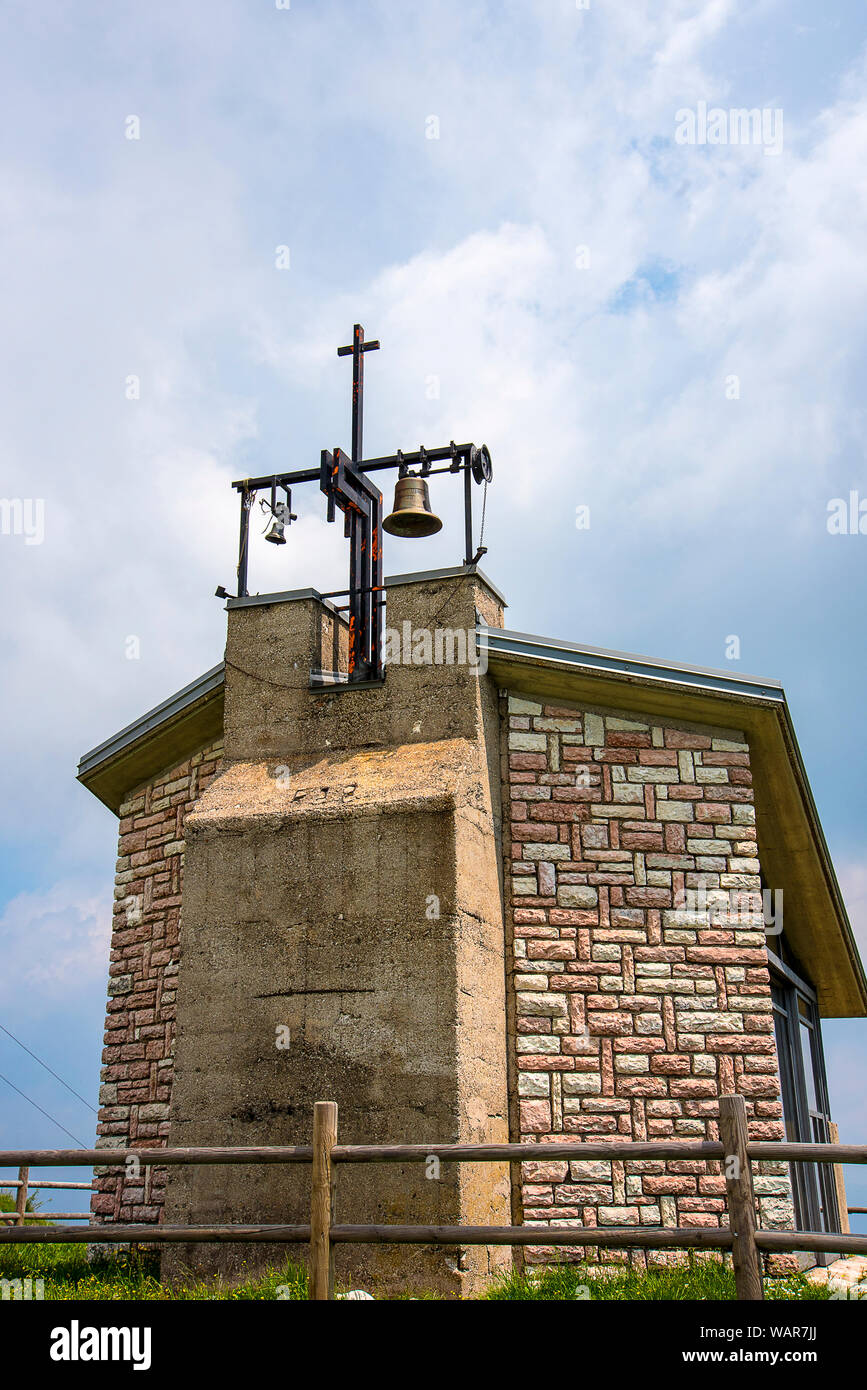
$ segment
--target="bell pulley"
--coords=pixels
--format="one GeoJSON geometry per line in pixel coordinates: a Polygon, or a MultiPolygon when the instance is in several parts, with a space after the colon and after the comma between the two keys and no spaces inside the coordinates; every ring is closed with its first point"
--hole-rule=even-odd
{"type": "MultiPolygon", "coordinates": [[[[338,356],[353,356],[352,417],[352,452],[322,450],[320,467],[233,482],[241,501],[237,599],[247,598],[249,514],[257,493],[269,489],[270,499],[260,498],[260,505],[266,516],[265,539],[274,545],[285,545],[288,526],[298,518],[292,510],[291,486],[317,481],[327,500],[327,520],[335,521],[337,509],[344,514],[344,532],[350,543],[350,587],[322,597],[348,597],[349,602],[337,610],[348,613],[350,643],[348,681],[357,682],[383,679],[380,635],[384,593],[382,561],[382,532],[406,539],[419,539],[439,533],[444,523],[432,510],[428,480],[432,474],[464,473],[465,566],[474,566],[487,550],[481,543],[474,549],[472,533],[472,484],[483,485],[485,494],[492,477],[491,455],[486,445],[450,443],[446,446],[364,460],[362,451],[364,354],[380,347],[378,340],[365,342],[363,326],[355,324],[352,344],[338,348],[338,356]],[[382,494],[367,475],[389,469],[398,469],[392,511],[383,519],[382,494]],[[285,501],[277,500],[278,487],[285,493],[285,501]]],[[[230,597],[221,585],[216,592],[222,599],[230,597]]]]}

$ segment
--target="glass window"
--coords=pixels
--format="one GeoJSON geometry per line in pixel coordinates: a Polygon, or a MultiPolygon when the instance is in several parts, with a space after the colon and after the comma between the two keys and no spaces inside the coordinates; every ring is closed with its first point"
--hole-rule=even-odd
{"type": "Polygon", "coordinates": [[[816,1088],[815,1065],[813,1045],[813,1030],[801,1017],[800,1022],[801,1044],[808,1109],[813,1114],[819,1113],[819,1105],[816,1088]]]}
{"type": "MultiPolygon", "coordinates": [[[[818,1010],[810,987],[784,964],[775,970],[772,979],[772,998],[785,1136],[791,1142],[828,1142],[829,1114],[818,1010]]],[[[833,1172],[831,1165],[799,1162],[790,1165],[797,1229],[834,1231],[839,1230],[833,1172]]]]}

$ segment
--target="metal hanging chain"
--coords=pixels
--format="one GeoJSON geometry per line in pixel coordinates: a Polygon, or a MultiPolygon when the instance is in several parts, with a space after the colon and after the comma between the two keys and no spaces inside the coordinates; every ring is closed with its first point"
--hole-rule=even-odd
{"type": "Polygon", "coordinates": [[[483,543],[485,523],[486,502],[488,483],[486,478],[484,483],[483,494],[483,500],[479,544],[479,548],[481,548],[483,543]]]}

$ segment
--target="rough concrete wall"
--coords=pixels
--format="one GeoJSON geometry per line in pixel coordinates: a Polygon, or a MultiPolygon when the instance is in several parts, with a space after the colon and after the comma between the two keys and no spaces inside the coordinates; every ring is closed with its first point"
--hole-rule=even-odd
{"type": "MultiPolygon", "coordinates": [[[[375,749],[455,738],[478,739],[485,709],[495,695],[490,680],[472,675],[466,665],[425,663],[389,666],[384,684],[365,689],[310,689],[310,670],[328,664],[332,647],[330,615],[317,600],[306,599],[230,609],[226,652],[225,731],[226,758],[233,760],[284,759],[290,767],[337,750],[375,749]]],[[[490,627],[503,627],[503,607],[479,580],[470,574],[461,577],[402,584],[388,590],[386,624],[400,633],[404,623],[423,631],[474,629],[476,607],[490,627]]]]}
{"type": "MultiPolygon", "coordinates": [[[[505,867],[510,881],[517,1131],[523,1141],[680,1138],[716,1139],[719,1094],[745,1095],[752,1139],[784,1138],[760,897],[735,903],[736,916],[709,922],[706,911],[685,912],[678,895],[703,885],[715,896],[759,894],[760,876],[748,746],[738,731],[672,725],[611,710],[561,707],[513,694],[503,705],[509,748],[504,795],[511,832],[505,867]]],[[[577,1160],[523,1165],[523,1220],[535,1224],[699,1226],[726,1225],[723,1177],[718,1163],[641,1161],[585,1162],[577,1160]]],[[[763,1164],[756,1182],[761,1226],[790,1227],[793,1219],[787,1166],[763,1164]]],[[[539,1249],[530,1258],[550,1258],[539,1249]]]]}
{"type": "MultiPolygon", "coordinates": [[[[165,1144],[172,1079],[186,815],[222,765],[222,743],[216,741],[138,790],[121,806],[108,994],[97,1134],[97,1147],[151,1147],[165,1144]]],[[[158,1222],[164,1198],[165,1169],[146,1167],[138,1179],[127,1178],[119,1168],[98,1169],[91,1207],[94,1220],[158,1222]]]]}
{"type": "MultiPolygon", "coordinates": [[[[302,816],[261,835],[256,824],[198,837],[185,897],[186,938],[181,993],[179,1060],[172,1106],[173,1144],[309,1144],[313,1103],[320,1098],[338,1101],[340,1139],[345,1142],[457,1140],[455,939],[461,927],[456,909],[454,824],[447,809],[432,808],[390,815],[356,813],[324,822],[302,816]],[[439,893],[440,918],[426,918],[424,890],[433,884],[439,893]],[[408,855],[415,861],[412,875],[405,873],[408,855]],[[226,875],[227,860],[241,868],[226,875]]],[[[307,1166],[243,1170],[191,1169],[171,1175],[170,1219],[303,1222],[309,1220],[309,1172],[307,1166]]],[[[459,1192],[454,1168],[432,1183],[420,1163],[404,1170],[366,1165],[338,1170],[338,1218],[353,1222],[459,1221],[459,1192]]],[[[437,1277],[426,1252],[370,1248],[345,1251],[358,1279],[386,1278],[398,1260],[408,1282],[424,1287],[437,1277]]],[[[230,1273],[286,1255],[280,1247],[170,1250],[165,1270],[192,1265],[200,1272],[230,1273]]]]}
{"type": "MultiPolygon", "coordinates": [[[[319,643],[319,604],[294,601],[231,610],[227,648],[226,757],[223,769],[189,820],[176,1073],[171,1115],[172,1144],[310,1143],[313,1102],[337,1100],[340,1138],[348,1142],[504,1141],[507,1135],[505,984],[502,907],[496,839],[499,778],[496,692],[489,679],[460,666],[392,665],[383,687],[310,691],[311,644],[319,643]]],[[[506,1167],[461,1168],[445,1164],[436,1178],[419,1165],[340,1165],[337,1216],[345,1222],[507,1223],[510,1216],[506,1167]]],[[[166,1220],[305,1221],[309,1211],[309,1174],[304,1166],[256,1170],[172,1169],[167,1193],[166,1220]]],[[[510,1258],[507,1250],[341,1246],[337,1270],[355,1281],[458,1293],[510,1258]]],[[[501,624],[503,610],[471,575],[399,585],[388,596],[389,624],[472,629],[476,605],[501,624]]],[[[170,1278],[186,1268],[231,1275],[286,1256],[285,1247],[198,1247],[168,1249],[162,1267],[170,1278]]]]}

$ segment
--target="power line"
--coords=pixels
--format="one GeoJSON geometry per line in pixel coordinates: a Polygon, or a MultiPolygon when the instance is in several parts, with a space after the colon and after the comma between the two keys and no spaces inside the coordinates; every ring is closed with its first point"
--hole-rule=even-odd
{"type": "Polygon", "coordinates": [[[55,1072],[40,1058],[9,1030],[4,1025],[0,1024],[0,1029],[5,1033],[78,1099],[95,1114],[99,1114],[97,1110],[83,1097],[76,1091],[55,1072]]]}
{"type": "Polygon", "coordinates": [[[78,1146],[82,1148],[87,1147],[84,1143],[69,1131],[52,1116],[16,1086],[4,1075],[0,1072],[0,1080],[2,1080],[27,1101],[43,1115],[60,1128],[66,1134],[75,1141],[78,1146]]]}

